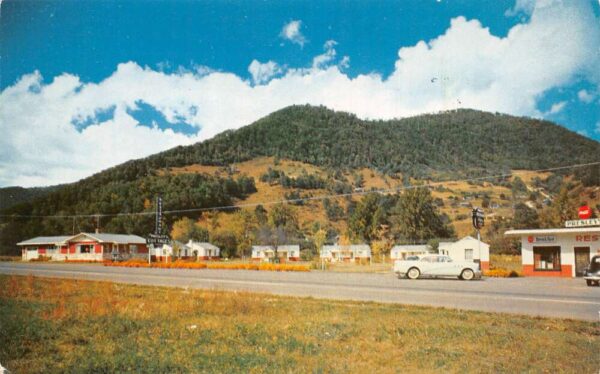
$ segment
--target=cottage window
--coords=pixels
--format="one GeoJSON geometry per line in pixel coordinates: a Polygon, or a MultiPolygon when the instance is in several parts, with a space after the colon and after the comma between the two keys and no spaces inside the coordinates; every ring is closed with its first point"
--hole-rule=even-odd
{"type": "Polygon", "coordinates": [[[551,247],[533,247],[534,259],[534,270],[539,271],[561,271],[560,251],[560,247],[556,246],[551,247]]]}
{"type": "Polygon", "coordinates": [[[130,253],[135,254],[137,253],[138,249],[137,245],[131,245],[129,246],[130,252],[130,253]]]}
{"type": "Polygon", "coordinates": [[[94,245],[92,244],[88,245],[79,245],[79,253],[92,253],[93,251],[94,245]]]}

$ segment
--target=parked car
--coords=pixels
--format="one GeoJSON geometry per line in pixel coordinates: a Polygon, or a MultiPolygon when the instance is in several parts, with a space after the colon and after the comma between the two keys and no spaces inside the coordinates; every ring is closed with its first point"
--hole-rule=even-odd
{"type": "Polygon", "coordinates": [[[396,275],[400,278],[406,277],[410,279],[416,279],[420,277],[457,277],[463,280],[481,279],[481,272],[478,264],[472,261],[454,261],[449,256],[441,255],[423,255],[416,258],[418,259],[404,260],[399,260],[395,261],[393,270],[396,275]]]}
{"type": "Polygon", "coordinates": [[[593,256],[588,267],[585,271],[584,276],[585,281],[586,279],[587,286],[600,286],[600,255],[596,255],[598,256],[593,256]]]}

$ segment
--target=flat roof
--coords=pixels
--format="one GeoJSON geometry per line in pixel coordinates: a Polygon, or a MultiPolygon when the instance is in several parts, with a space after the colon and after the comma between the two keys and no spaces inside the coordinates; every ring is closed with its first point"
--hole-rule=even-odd
{"type": "Polygon", "coordinates": [[[584,233],[600,233],[600,227],[579,227],[575,228],[562,228],[540,229],[532,229],[510,230],[506,231],[504,235],[534,235],[557,234],[584,233]]]}

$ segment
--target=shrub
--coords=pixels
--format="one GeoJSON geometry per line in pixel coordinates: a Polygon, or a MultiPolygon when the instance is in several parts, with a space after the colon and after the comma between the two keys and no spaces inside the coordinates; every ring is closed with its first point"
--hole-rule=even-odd
{"type": "Polygon", "coordinates": [[[31,259],[30,261],[35,262],[47,262],[51,260],[51,257],[42,255],[39,256],[39,257],[35,259],[31,259]]]}
{"type": "Polygon", "coordinates": [[[167,263],[153,263],[149,264],[145,262],[130,260],[132,261],[118,262],[107,261],[103,264],[106,266],[133,267],[145,267],[169,269],[173,268],[178,269],[209,269],[232,270],[252,270],[275,271],[288,271],[305,272],[310,270],[308,266],[304,265],[274,264],[263,264],[241,263],[236,264],[218,263],[211,263],[179,261],[167,263]]]}
{"type": "Polygon", "coordinates": [[[518,277],[522,275],[517,272],[518,271],[512,270],[508,270],[504,268],[493,268],[489,270],[484,272],[484,275],[490,277],[500,277],[504,278],[513,277],[518,277]]]}

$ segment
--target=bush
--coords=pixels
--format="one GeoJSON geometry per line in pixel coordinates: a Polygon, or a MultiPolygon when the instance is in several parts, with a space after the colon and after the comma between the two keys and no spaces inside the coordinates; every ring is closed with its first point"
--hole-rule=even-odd
{"type": "Polygon", "coordinates": [[[490,277],[497,277],[506,278],[515,277],[519,277],[522,275],[520,274],[514,270],[510,271],[506,269],[502,268],[493,268],[489,270],[484,272],[483,275],[490,277]]]}
{"type": "Polygon", "coordinates": [[[242,263],[235,264],[219,263],[214,263],[192,262],[178,260],[173,262],[165,263],[150,263],[133,260],[130,261],[120,262],[105,262],[104,266],[133,267],[145,267],[171,269],[210,269],[233,270],[252,270],[275,271],[288,271],[305,272],[310,270],[308,266],[304,265],[276,264],[264,264],[242,263]]]}
{"type": "Polygon", "coordinates": [[[51,257],[41,255],[36,259],[32,259],[29,261],[36,262],[47,262],[51,260],[51,257]]]}

